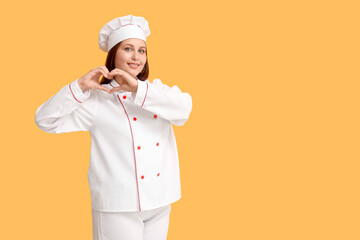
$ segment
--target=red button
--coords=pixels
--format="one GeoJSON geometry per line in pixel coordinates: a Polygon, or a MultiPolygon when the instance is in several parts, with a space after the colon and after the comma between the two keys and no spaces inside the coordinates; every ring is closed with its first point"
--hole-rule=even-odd
{"type": "Polygon", "coordinates": [[[142,148],[139,146],[136,148],[139,150],[142,148]]]}
{"type": "Polygon", "coordinates": [[[159,176],[161,174],[159,173],[156,175],[159,176]]]}
{"type": "Polygon", "coordinates": [[[141,176],[141,179],[144,179],[144,176],[141,176]]]}
{"type": "Polygon", "coordinates": [[[154,118],[157,118],[157,115],[154,115],[154,118]]]}
{"type": "Polygon", "coordinates": [[[135,117],[132,119],[135,121],[138,119],[135,117]]]}
{"type": "Polygon", "coordinates": [[[156,146],[159,146],[159,143],[157,143],[156,146]]]}
{"type": "Polygon", "coordinates": [[[125,94],[123,97],[123,99],[126,99],[127,98],[125,94]]]}

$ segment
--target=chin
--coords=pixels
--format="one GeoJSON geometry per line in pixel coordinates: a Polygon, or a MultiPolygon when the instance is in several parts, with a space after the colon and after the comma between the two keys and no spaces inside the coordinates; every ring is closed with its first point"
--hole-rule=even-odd
{"type": "Polygon", "coordinates": [[[138,74],[140,73],[130,73],[130,75],[134,77],[136,79],[138,74]]]}
{"type": "Polygon", "coordinates": [[[135,72],[129,73],[133,76],[134,74],[136,79],[137,76],[138,75],[142,72],[140,71],[141,72],[137,71],[135,72]]]}

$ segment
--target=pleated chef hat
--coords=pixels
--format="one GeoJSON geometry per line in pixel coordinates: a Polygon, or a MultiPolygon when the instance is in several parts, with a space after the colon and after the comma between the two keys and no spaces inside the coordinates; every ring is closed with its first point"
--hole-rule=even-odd
{"type": "Polygon", "coordinates": [[[129,15],[121,17],[118,17],[105,24],[100,31],[99,36],[99,46],[102,51],[107,52],[114,46],[118,43],[126,39],[131,38],[143,39],[146,43],[146,38],[150,35],[150,31],[147,20],[142,17],[140,17],[129,15]]]}

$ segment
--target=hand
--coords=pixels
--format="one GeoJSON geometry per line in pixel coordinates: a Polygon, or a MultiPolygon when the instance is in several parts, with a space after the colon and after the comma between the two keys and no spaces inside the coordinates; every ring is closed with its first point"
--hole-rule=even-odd
{"type": "Polygon", "coordinates": [[[117,68],[115,68],[108,74],[109,78],[114,78],[120,86],[112,88],[110,92],[110,93],[114,93],[112,92],[122,90],[126,91],[131,92],[136,92],[138,87],[138,81],[128,73],[127,72],[117,68]]]}
{"type": "Polygon", "coordinates": [[[79,79],[78,82],[80,87],[83,92],[90,89],[97,89],[105,91],[109,93],[110,93],[110,90],[99,83],[99,79],[101,75],[109,79],[111,79],[111,77],[109,77],[109,72],[106,66],[101,66],[94,69],[93,69],[79,79]]]}

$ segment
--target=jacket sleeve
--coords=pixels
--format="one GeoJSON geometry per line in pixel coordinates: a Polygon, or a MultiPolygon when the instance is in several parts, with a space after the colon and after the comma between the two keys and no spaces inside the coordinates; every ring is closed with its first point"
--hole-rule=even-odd
{"type": "Polygon", "coordinates": [[[57,94],[56,94],[38,108],[35,115],[35,121],[38,127],[42,130],[49,133],[60,133],[78,131],[87,131],[90,129],[97,107],[97,96],[90,91],[86,91],[83,93],[78,84],[78,79],[63,87],[57,94]]]}
{"type": "Polygon", "coordinates": [[[152,112],[169,121],[173,124],[179,126],[184,125],[188,118],[192,109],[192,100],[191,96],[187,93],[183,93],[177,86],[170,87],[162,83],[159,79],[155,79],[152,83],[145,81],[138,81],[138,88],[134,100],[134,104],[135,104],[151,112],[152,112]]]}

